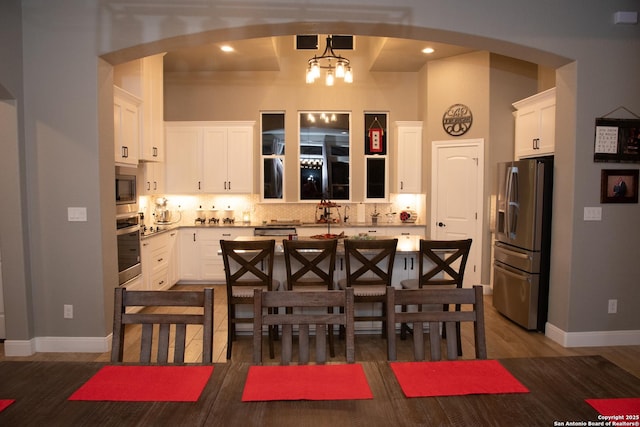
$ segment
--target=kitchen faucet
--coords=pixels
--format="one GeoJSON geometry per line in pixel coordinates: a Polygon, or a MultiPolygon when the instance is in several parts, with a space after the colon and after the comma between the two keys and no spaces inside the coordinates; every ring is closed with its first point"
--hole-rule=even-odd
{"type": "Polygon", "coordinates": [[[343,221],[345,223],[347,223],[349,218],[348,211],[349,213],[350,207],[347,205],[346,204],[344,208],[343,221]]]}

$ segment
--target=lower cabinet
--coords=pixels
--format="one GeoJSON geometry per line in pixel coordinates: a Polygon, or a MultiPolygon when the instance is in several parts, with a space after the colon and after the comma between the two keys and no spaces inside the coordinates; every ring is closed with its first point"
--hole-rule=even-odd
{"type": "Polygon", "coordinates": [[[206,228],[189,227],[180,229],[179,234],[179,281],[184,282],[212,281],[219,282],[224,282],[225,278],[223,258],[220,254],[220,240],[233,240],[237,237],[245,235],[253,235],[253,229],[233,228],[206,228]]]}
{"type": "Polygon", "coordinates": [[[175,282],[175,272],[176,254],[175,247],[177,231],[174,230],[145,238],[141,244],[142,265],[144,289],[151,290],[166,290],[172,287],[175,282]]]}
{"type": "Polygon", "coordinates": [[[399,288],[402,280],[418,278],[418,262],[416,254],[402,254],[397,254],[394,263],[392,278],[392,283],[394,287],[399,288]]]}

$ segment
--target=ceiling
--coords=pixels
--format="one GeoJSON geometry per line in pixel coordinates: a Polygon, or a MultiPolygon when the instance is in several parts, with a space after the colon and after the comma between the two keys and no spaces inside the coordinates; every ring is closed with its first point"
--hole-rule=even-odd
{"type": "MultiPolygon", "coordinates": [[[[289,54],[295,50],[292,36],[282,36],[240,40],[227,43],[235,49],[231,55],[220,50],[223,43],[208,44],[183,48],[168,52],[164,58],[165,72],[200,72],[223,71],[279,71],[281,56],[289,54]]],[[[396,38],[356,36],[354,42],[355,50],[341,50],[336,52],[350,59],[353,63],[356,58],[361,58],[369,64],[369,71],[390,72],[416,72],[428,61],[467,53],[473,50],[468,48],[440,43],[396,38]],[[431,47],[436,51],[428,55],[421,52],[426,47],[431,47]]],[[[306,58],[322,54],[325,44],[323,35],[320,35],[319,50],[301,50],[297,52],[306,58]]]]}

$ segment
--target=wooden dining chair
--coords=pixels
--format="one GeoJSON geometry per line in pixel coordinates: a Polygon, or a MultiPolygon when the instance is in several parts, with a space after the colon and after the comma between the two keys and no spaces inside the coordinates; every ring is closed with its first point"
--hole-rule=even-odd
{"type": "MultiPolygon", "coordinates": [[[[421,239],[418,263],[418,278],[401,280],[400,284],[403,289],[415,289],[427,287],[432,289],[455,288],[462,288],[466,266],[472,242],[472,239],[456,240],[429,240],[421,239]]],[[[440,306],[420,306],[417,310],[449,310],[449,305],[440,306]]],[[[409,329],[406,324],[400,324],[401,339],[405,339],[409,329]]],[[[459,350],[461,347],[461,336],[458,324],[456,334],[459,350]]],[[[406,311],[408,306],[404,305],[401,311],[406,311]]],[[[455,308],[458,312],[460,308],[457,304],[455,308]]]]}
{"type": "MultiPolygon", "coordinates": [[[[428,324],[431,360],[437,361],[441,359],[441,337],[440,328],[447,330],[447,336],[453,337],[461,322],[472,322],[474,327],[475,357],[479,359],[487,359],[485,332],[483,297],[482,286],[477,285],[469,288],[435,289],[426,287],[419,289],[396,289],[392,287],[387,288],[386,298],[388,311],[387,318],[387,326],[388,360],[392,361],[396,360],[396,335],[395,328],[397,323],[413,323],[413,344],[415,360],[424,360],[424,323],[428,324]],[[396,312],[395,307],[410,304],[422,304],[470,306],[470,310],[442,311],[443,310],[408,312],[396,312]]],[[[460,345],[457,339],[446,339],[447,359],[454,360],[462,355],[460,345]]]]}
{"type": "Polygon", "coordinates": [[[123,358],[125,343],[125,325],[141,325],[141,341],[139,362],[145,364],[152,363],[152,347],[157,346],[156,363],[161,364],[184,364],[185,353],[187,325],[200,325],[202,329],[202,364],[212,363],[213,329],[213,302],[214,292],[212,288],[206,288],[202,291],[128,291],[124,288],[118,286],[115,290],[114,307],[114,320],[111,357],[111,363],[123,362],[123,358]],[[173,347],[173,360],[170,362],[170,351],[173,347]],[[179,307],[181,312],[176,314],[174,307],[179,307]],[[193,309],[194,313],[185,313],[186,309],[193,309]],[[130,307],[136,307],[136,311],[132,311],[130,307]],[[173,336],[173,346],[169,341],[173,336]],[[157,340],[154,344],[154,336],[157,340]]]}
{"type": "MultiPolygon", "coordinates": [[[[241,323],[253,323],[253,317],[237,317],[237,305],[253,305],[253,291],[258,288],[268,291],[278,290],[280,286],[279,282],[273,279],[273,271],[275,244],[275,240],[271,240],[247,241],[240,241],[220,240],[224,265],[226,281],[228,316],[227,360],[231,358],[233,342],[236,338],[236,324],[241,323]]],[[[270,355],[274,358],[273,340],[277,338],[277,330],[270,330],[270,355]]]]}
{"type": "Polygon", "coordinates": [[[338,287],[343,290],[349,288],[354,288],[354,303],[377,303],[381,305],[381,314],[377,315],[375,311],[355,317],[355,321],[382,321],[382,335],[386,335],[386,300],[385,295],[386,287],[391,285],[393,268],[398,239],[363,240],[348,239],[344,240],[345,255],[346,277],[338,281],[338,287]]]}
{"type": "Polygon", "coordinates": [[[310,359],[310,346],[312,327],[315,328],[315,364],[324,364],[327,359],[326,354],[327,328],[331,325],[342,325],[345,329],[345,358],[347,363],[355,363],[354,310],[354,293],[352,288],[346,290],[318,291],[308,291],[266,292],[259,289],[254,290],[254,320],[253,347],[253,360],[255,364],[262,364],[262,335],[263,327],[282,326],[281,345],[281,365],[287,365],[292,362],[293,339],[294,326],[298,326],[298,364],[308,364],[310,359]],[[280,307],[290,307],[303,310],[303,312],[277,312],[280,307]],[[340,313],[327,313],[328,307],[340,307],[340,313]]]}
{"type": "MultiPolygon", "coordinates": [[[[337,245],[337,239],[325,240],[283,240],[283,245],[287,279],[286,284],[286,290],[307,291],[328,291],[334,289],[334,275],[337,245]]],[[[334,336],[333,325],[328,326],[330,356],[335,358],[334,336]]],[[[333,314],[333,307],[328,307],[328,312],[333,314]]]]}

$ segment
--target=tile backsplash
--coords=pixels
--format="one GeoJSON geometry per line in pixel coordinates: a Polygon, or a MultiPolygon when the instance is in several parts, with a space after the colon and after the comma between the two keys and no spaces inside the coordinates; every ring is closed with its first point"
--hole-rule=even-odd
{"type": "MultiPolygon", "coordinates": [[[[257,225],[274,221],[285,222],[289,220],[307,223],[315,222],[317,211],[317,203],[308,202],[302,203],[261,203],[257,195],[236,195],[232,196],[208,195],[165,195],[168,201],[168,208],[172,211],[174,220],[180,218],[180,223],[184,225],[193,224],[197,218],[217,218],[221,220],[225,218],[233,218],[236,223],[241,223],[245,219],[249,218],[251,224],[257,225]]],[[[380,213],[378,223],[400,223],[399,214],[402,210],[409,209],[417,212],[419,221],[424,221],[425,203],[425,194],[392,194],[389,202],[381,203],[372,203],[338,202],[339,217],[342,222],[347,215],[347,223],[370,222],[372,214],[376,211],[380,213]]],[[[147,225],[152,223],[156,196],[141,196],[139,200],[139,210],[145,214],[147,225]]],[[[335,209],[331,214],[336,216],[335,209]]]]}

